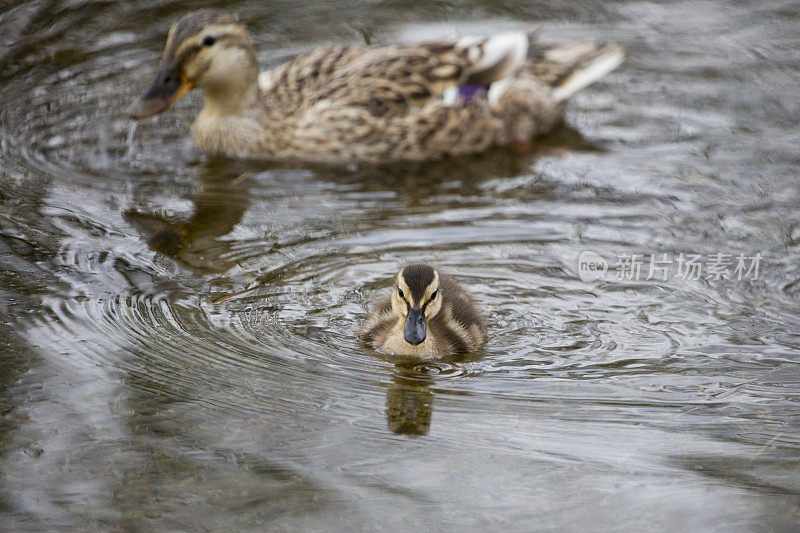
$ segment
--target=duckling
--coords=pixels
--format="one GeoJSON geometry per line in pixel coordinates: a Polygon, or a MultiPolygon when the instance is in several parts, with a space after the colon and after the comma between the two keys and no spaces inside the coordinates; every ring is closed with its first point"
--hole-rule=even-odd
{"type": "Polygon", "coordinates": [[[244,27],[229,14],[205,8],[182,17],[170,29],[159,71],[149,89],[128,109],[131,117],[139,120],[164,111],[190,89],[202,89],[205,103],[191,130],[194,143],[211,153],[235,157],[339,163],[354,162],[420,161],[480,152],[492,147],[525,141],[548,132],[562,120],[566,101],[571,95],[613,70],[624,57],[619,46],[588,41],[558,45],[545,45],[534,42],[532,33],[521,31],[481,38],[467,37],[456,40],[380,46],[334,46],[316,49],[259,75],[255,49],[244,27]]]}
{"type": "Polygon", "coordinates": [[[421,359],[432,359],[474,351],[487,340],[486,326],[472,299],[456,281],[427,264],[411,264],[402,268],[396,278],[392,294],[377,301],[359,333],[359,338],[378,349],[396,355],[411,356],[421,359]]]}

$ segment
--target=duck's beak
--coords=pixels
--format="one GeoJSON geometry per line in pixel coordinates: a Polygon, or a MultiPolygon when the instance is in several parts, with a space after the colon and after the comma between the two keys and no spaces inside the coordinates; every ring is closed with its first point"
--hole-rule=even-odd
{"type": "Polygon", "coordinates": [[[142,119],[161,112],[167,109],[194,85],[181,74],[179,65],[162,65],[149,89],[128,109],[129,116],[134,119],[142,119]]]}
{"type": "Polygon", "coordinates": [[[417,345],[423,342],[426,337],[426,324],[423,310],[408,309],[409,310],[404,327],[404,338],[410,345],[417,345]]]}

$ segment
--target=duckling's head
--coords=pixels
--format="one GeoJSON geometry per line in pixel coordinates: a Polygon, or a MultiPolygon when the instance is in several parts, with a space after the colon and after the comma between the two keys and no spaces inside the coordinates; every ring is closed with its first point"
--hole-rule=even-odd
{"type": "Polygon", "coordinates": [[[186,15],[173,24],[169,32],[160,68],[151,86],[129,109],[130,118],[141,119],[164,111],[189,90],[196,87],[204,90],[207,102],[211,100],[221,105],[234,105],[241,102],[245,96],[254,91],[257,85],[258,66],[253,45],[244,27],[228,14],[218,10],[204,9],[186,15]]]}
{"type": "Polygon", "coordinates": [[[425,341],[427,330],[427,322],[437,314],[441,308],[442,297],[439,292],[439,274],[432,266],[424,264],[411,264],[404,267],[397,275],[395,288],[392,297],[392,306],[394,311],[401,316],[405,317],[404,334],[405,341],[412,345],[417,345],[425,341]]]}

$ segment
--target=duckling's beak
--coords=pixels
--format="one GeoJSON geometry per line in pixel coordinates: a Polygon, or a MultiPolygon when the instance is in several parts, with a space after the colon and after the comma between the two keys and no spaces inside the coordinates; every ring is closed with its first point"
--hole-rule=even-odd
{"type": "Polygon", "coordinates": [[[423,342],[426,337],[426,324],[423,310],[409,309],[404,328],[404,338],[410,345],[417,345],[423,342]]]}
{"type": "Polygon", "coordinates": [[[181,74],[179,65],[162,65],[149,89],[128,109],[129,116],[134,119],[142,119],[161,112],[167,109],[194,85],[181,74]]]}

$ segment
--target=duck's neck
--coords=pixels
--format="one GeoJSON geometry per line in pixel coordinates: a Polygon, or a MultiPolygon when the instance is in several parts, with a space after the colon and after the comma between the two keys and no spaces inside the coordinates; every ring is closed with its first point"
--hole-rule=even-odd
{"type": "Polygon", "coordinates": [[[237,80],[233,80],[224,86],[214,87],[205,87],[203,92],[204,98],[204,106],[201,113],[207,117],[220,118],[249,117],[260,110],[263,105],[259,96],[259,92],[256,76],[248,76],[237,80]]]}
{"type": "Polygon", "coordinates": [[[263,125],[265,121],[265,107],[254,79],[249,85],[228,84],[223,90],[204,89],[204,106],[194,123],[192,130],[192,136],[195,142],[206,151],[235,157],[266,156],[268,151],[263,144],[265,133],[263,125]]]}

